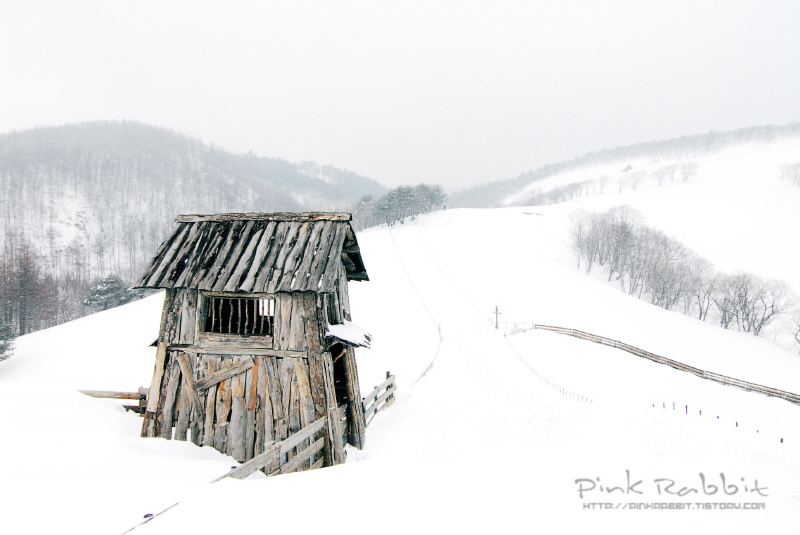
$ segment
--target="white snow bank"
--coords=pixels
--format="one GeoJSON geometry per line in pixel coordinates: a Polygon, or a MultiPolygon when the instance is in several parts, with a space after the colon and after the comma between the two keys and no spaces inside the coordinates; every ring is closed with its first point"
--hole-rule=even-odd
{"type": "Polygon", "coordinates": [[[331,337],[358,347],[364,347],[369,348],[373,337],[360,326],[345,319],[344,323],[331,325],[327,327],[326,337],[331,337]]]}

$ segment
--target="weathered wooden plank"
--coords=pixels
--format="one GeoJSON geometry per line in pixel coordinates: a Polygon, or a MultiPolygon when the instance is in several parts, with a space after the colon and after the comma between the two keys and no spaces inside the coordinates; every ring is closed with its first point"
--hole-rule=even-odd
{"type": "Polygon", "coordinates": [[[303,255],[307,248],[312,231],[313,225],[309,223],[303,223],[300,227],[297,233],[297,238],[285,260],[282,266],[283,273],[280,281],[276,283],[275,291],[280,292],[292,291],[292,283],[294,280],[296,269],[303,259],[303,255]]]}
{"type": "Polygon", "coordinates": [[[148,281],[152,276],[154,272],[161,264],[163,256],[170,247],[172,247],[176,239],[181,235],[184,230],[181,226],[177,226],[170,235],[159,247],[156,253],[150,261],[147,267],[144,271],[144,275],[137,282],[133,287],[138,288],[145,287],[148,281]]]}
{"type": "Polygon", "coordinates": [[[307,347],[304,322],[304,316],[303,297],[301,293],[297,292],[290,294],[292,297],[292,313],[289,324],[289,331],[288,338],[285,349],[288,350],[305,351],[307,347]]]}
{"type": "Polygon", "coordinates": [[[203,404],[198,394],[193,376],[192,366],[190,362],[190,358],[188,354],[181,352],[177,354],[176,358],[184,377],[185,386],[190,401],[200,415],[203,411],[203,404]]]}
{"type": "Polygon", "coordinates": [[[235,237],[236,242],[228,254],[224,264],[223,264],[215,281],[207,289],[217,291],[224,291],[227,283],[246,247],[252,242],[251,238],[252,234],[255,229],[255,221],[248,221],[235,237]]]}
{"type": "Polygon", "coordinates": [[[273,440],[273,423],[271,402],[269,394],[269,384],[266,363],[264,357],[257,357],[257,373],[254,373],[254,380],[256,384],[257,407],[255,413],[255,425],[254,456],[263,453],[266,443],[273,440]]]}
{"type": "Polygon", "coordinates": [[[220,291],[231,292],[236,292],[240,287],[240,282],[245,274],[249,271],[254,260],[257,248],[266,229],[264,228],[254,228],[251,234],[247,239],[246,246],[243,252],[237,256],[232,255],[232,260],[230,263],[230,270],[226,269],[222,278],[226,280],[224,288],[220,291]]]}
{"type": "Polygon", "coordinates": [[[364,418],[363,406],[361,402],[361,398],[355,354],[353,348],[347,348],[345,356],[345,368],[348,392],[348,405],[349,437],[348,442],[355,447],[359,449],[363,448],[365,440],[365,432],[366,426],[364,418]]]}
{"type": "MultiPolygon", "coordinates": [[[[227,432],[229,425],[229,418],[231,406],[231,399],[232,395],[230,385],[230,379],[226,379],[218,383],[217,390],[217,400],[215,409],[216,417],[216,421],[214,431],[215,435],[214,440],[214,448],[221,452],[226,452],[227,438],[227,432]]],[[[227,362],[223,361],[221,364],[222,369],[232,366],[233,362],[227,362]]]]}
{"type": "Polygon", "coordinates": [[[343,224],[341,232],[338,232],[332,245],[327,269],[321,282],[320,287],[320,292],[336,292],[338,299],[338,293],[337,288],[339,275],[344,270],[344,266],[338,253],[342,248],[342,244],[346,234],[346,229],[349,225],[343,224]]]}
{"type": "Polygon", "coordinates": [[[196,389],[201,390],[205,389],[224,380],[242,373],[246,371],[255,365],[255,362],[253,358],[247,358],[247,359],[238,363],[234,366],[223,368],[196,382],[196,389]]]}
{"type": "Polygon", "coordinates": [[[245,434],[245,460],[250,459],[254,456],[254,452],[256,433],[256,419],[258,404],[257,389],[259,366],[254,366],[246,372],[245,377],[246,384],[245,387],[245,407],[246,411],[245,434]]]}
{"type": "MultiPolygon", "coordinates": [[[[300,425],[304,428],[312,423],[315,419],[315,412],[313,400],[311,395],[309,378],[307,366],[303,363],[302,359],[294,359],[299,396],[300,414],[300,425]]],[[[320,436],[315,438],[324,438],[320,436]]]]}
{"type": "Polygon", "coordinates": [[[169,247],[159,258],[158,264],[154,268],[147,273],[151,273],[146,282],[142,280],[137,287],[155,287],[162,278],[164,273],[170,265],[175,254],[182,245],[185,238],[189,232],[193,225],[181,225],[182,228],[176,230],[175,238],[171,242],[169,247]]]}
{"type": "Polygon", "coordinates": [[[173,439],[183,441],[187,441],[187,434],[191,413],[191,403],[190,403],[186,385],[186,376],[181,373],[181,383],[180,390],[178,394],[177,415],[173,439]]]}
{"type": "MultiPolygon", "coordinates": [[[[270,221],[261,235],[248,270],[244,275],[244,279],[237,291],[249,292],[253,290],[258,276],[265,265],[265,261],[267,260],[270,247],[276,247],[276,243],[273,239],[277,225],[275,221],[270,221]]],[[[271,266],[266,266],[267,270],[271,266]]]]}
{"type": "MultiPolygon", "coordinates": [[[[215,408],[217,385],[211,385],[206,389],[205,412],[203,446],[214,446],[214,424],[215,408]]],[[[208,375],[212,375],[216,371],[217,363],[217,358],[208,354],[205,358],[207,363],[207,367],[206,371],[208,375]]]]}
{"type": "Polygon", "coordinates": [[[309,277],[307,289],[314,291],[328,291],[321,288],[323,278],[329,266],[330,262],[334,260],[331,256],[336,252],[333,248],[339,237],[344,235],[343,227],[346,225],[338,224],[332,224],[328,233],[321,238],[319,246],[310,270],[311,273],[309,277]]]}
{"type": "Polygon", "coordinates": [[[305,250],[300,263],[296,269],[296,279],[292,284],[291,288],[294,290],[307,290],[310,274],[310,270],[321,240],[327,229],[333,224],[329,222],[323,223],[314,225],[305,250]]]}
{"type": "Polygon", "coordinates": [[[291,473],[301,468],[303,464],[308,462],[312,456],[324,447],[324,441],[318,441],[311,444],[307,447],[301,450],[292,460],[279,468],[280,474],[291,473]]]}
{"type": "Polygon", "coordinates": [[[227,453],[239,462],[246,461],[246,448],[245,444],[246,436],[246,409],[245,396],[246,378],[247,373],[234,376],[230,379],[232,393],[230,422],[228,433],[227,453]]]}
{"type": "Polygon", "coordinates": [[[191,250],[185,256],[185,265],[182,271],[175,281],[173,287],[177,288],[184,287],[192,287],[191,282],[194,278],[201,267],[208,258],[206,249],[210,246],[217,234],[212,231],[212,226],[207,224],[198,224],[199,232],[192,241],[193,241],[191,250]]]}
{"type": "Polygon", "coordinates": [[[326,413],[326,403],[324,397],[324,384],[321,354],[321,340],[316,299],[316,295],[311,292],[303,292],[303,318],[305,323],[304,328],[308,349],[309,383],[315,410],[315,418],[320,418],[326,413]]]}
{"type": "Polygon", "coordinates": [[[198,288],[202,290],[212,290],[217,281],[219,274],[226,264],[231,250],[238,244],[238,237],[245,225],[241,222],[235,221],[228,225],[228,230],[224,238],[220,244],[220,248],[216,254],[213,264],[209,267],[201,281],[193,281],[198,288]]]}
{"type": "Polygon", "coordinates": [[[209,239],[204,242],[203,247],[193,257],[191,268],[191,272],[185,271],[180,280],[182,280],[181,284],[176,284],[176,287],[186,287],[199,288],[202,282],[208,274],[209,270],[214,266],[219,253],[226,244],[228,235],[227,231],[218,229],[215,225],[209,224],[203,225],[208,229],[209,239]]]}
{"type": "Polygon", "coordinates": [[[350,221],[353,217],[348,213],[320,212],[301,212],[295,213],[289,212],[277,213],[233,213],[206,215],[194,214],[178,215],[175,220],[178,223],[211,222],[236,221],[262,220],[277,221],[310,222],[308,221],[350,221]]]}
{"type": "Polygon", "coordinates": [[[290,451],[303,441],[309,439],[316,433],[324,428],[326,424],[326,418],[320,418],[308,426],[300,430],[279,443],[281,453],[286,453],[290,451]]]}
{"type": "Polygon", "coordinates": [[[327,409],[328,425],[328,435],[329,445],[332,453],[331,460],[334,465],[344,462],[344,451],[340,441],[341,431],[336,399],[332,360],[329,351],[322,354],[324,389],[327,409]]]}
{"type": "Polygon", "coordinates": [[[323,467],[324,461],[325,460],[324,456],[322,456],[315,462],[311,465],[310,470],[318,469],[319,468],[323,467]]]}
{"type": "Polygon", "coordinates": [[[163,405],[158,416],[159,424],[159,436],[164,438],[171,439],[172,433],[174,407],[181,378],[180,368],[176,359],[171,359],[169,364],[170,370],[166,390],[163,394],[163,405]]]}
{"type": "Polygon", "coordinates": [[[291,293],[280,293],[276,295],[276,305],[275,330],[273,339],[274,349],[281,350],[288,350],[291,332],[291,323],[293,311],[293,306],[294,300],[291,293]]]}
{"type": "MultiPolygon", "coordinates": [[[[302,426],[300,414],[300,402],[299,389],[296,370],[294,370],[292,374],[291,385],[290,406],[289,413],[289,434],[291,435],[301,430],[302,426]]],[[[298,446],[298,450],[303,448],[308,444],[305,440],[298,446]]],[[[294,359],[284,359],[288,362],[294,363],[294,359]]]]}
{"type": "Polygon", "coordinates": [[[116,399],[139,400],[141,395],[137,392],[126,392],[108,391],[86,390],[79,390],[79,392],[90,397],[112,399],[116,399]]]}
{"type": "Polygon", "coordinates": [[[176,287],[175,283],[180,277],[188,266],[187,263],[190,254],[196,245],[197,240],[201,234],[203,225],[197,224],[192,224],[189,232],[183,240],[183,242],[166,267],[157,283],[157,286],[176,287]]]}
{"type": "Polygon", "coordinates": [[[287,231],[283,241],[283,245],[278,248],[278,253],[275,261],[273,273],[270,279],[269,284],[266,290],[269,293],[274,293],[280,282],[282,275],[282,271],[287,257],[290,253],[297,238],[298,232],[303,224],[299,222],[289,222],[287,231]]]}
{"type": "Polygon", "coordinates": [[[163,342],[159,342],[157,346],[156,357],[153,376],[151,382],[146,411],[152,413],[156,411],[159,400],[161,382],[164,374],[164,370],[166,355],[166,344],[163,342]]]}
{"type": "Polygon", "coordinates": [[[279,444],[268,444],[265,452],[257,456],[212,482],[216,482],[227,477],[231,477],[235,479],[244,479],[258,470],[266,466],[272,465],[276,463],[280,454],[280,448],[279,444]]]}
{"type": "Polygon", "coordinates": [[[212,348],[218,345],[222,347],[234,347],[237,349],[244,349],[251,348],[255,349],[262,348],[272,348],[273,342],[273,337],[265,335],[246,335],[218,333],[212,333],[202,332],[194,345],[203,349],[212,348]]]}
{"type": "Polygon", "coordinates": [[[275,266],[277,257],[286,242],[286,236],[290,228],[290,223],[284,222],[280,222],[276,224],[274,238],[270,247],[268,255],[263,262],[263,266],[258,274],[253,287],[253,291],[266,292],[268,288],[275,266]]]}
{"type": "Polygon", "coordinates": [[[278,365],[276,357],[271,358],[263,357],[267,372],[267,386],[274,419],[283,418],[283,413],[281,399],[280,385],[278,375],[278,365]]]}

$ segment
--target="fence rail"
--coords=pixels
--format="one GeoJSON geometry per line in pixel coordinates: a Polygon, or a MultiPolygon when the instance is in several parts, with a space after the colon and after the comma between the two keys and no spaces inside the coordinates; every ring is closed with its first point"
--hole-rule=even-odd
{"type": "Polygon", "coordinates": [[[149,388],[138,388],[138,392],[103,391],[93,390],[79,390],[79,392],[90,397],[107,399],[136,400],[140,401],[138,405],[122,405],[126,410],[135,412],[143,416],[145,413],[149,392],[149,388]]]}
{"type": "Polygon", "coordinates": [[[370,423],[376,414],[392,405],[395,400],[394,393],[397,389],[394,375],[387,371],[387,379],[381,385],[374,387],[371,393],[363,399],[364,415],[366,426],[370,423]]]}
{"type": "Polygon", "coordinates": [[[696,376],[722,384],[739,388],[748,391],[760,393],[768,396],[780,398],[800,406],[800,395],[758,384],[739,380],[734,378],[693,367],[677,361],[663,357],[615,340],[574,329],[537,324],[533,324],[534,329],[546,330],[573,337],[620,349],[635,355],[678,370],[690,373],[696,376]]]}

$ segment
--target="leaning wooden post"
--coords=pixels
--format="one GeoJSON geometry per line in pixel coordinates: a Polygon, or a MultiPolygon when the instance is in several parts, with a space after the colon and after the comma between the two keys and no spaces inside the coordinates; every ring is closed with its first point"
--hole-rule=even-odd
{"type": "Polygon", "coordinates": [[[365,440],[365,431],[366,427],[362,399],[358,382],[357,365],[355,358],[355,353],[353,348],[348,347],[344,356],[345,360],[345,369],[347,378],[348,394],[349,401],[348,406],[349,443],[359,449],[363,448],[365,440]]]}
{"type": "MultiPolygon", "coordinates": [[[[310,292],[303,292],[303,301],[305,329],[308,347],[308,356],[310,383],[310,387],[315,410],[315,419],[327,416],[327,401],[324,394],[324,368],[322,359],[320,330],[317,317],[316,296],[310,292]]],[[[325,466],[331,466],[333,462],[329,433],[325,432],[325,443],[324,455],[325,459],[325,466]]]]}

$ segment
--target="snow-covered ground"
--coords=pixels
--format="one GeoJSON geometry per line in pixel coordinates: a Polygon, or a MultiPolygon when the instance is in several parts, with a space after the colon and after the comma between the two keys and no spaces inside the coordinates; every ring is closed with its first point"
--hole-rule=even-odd
{"type": "MultiPolygon", "coordinates": [[[[714,240],[715,226],[671,221],[661,203],[691,203],[704,192],[707,164],[693,181],[617,195],[586,197],[571,205],[438,212],[398,227],[370,229],[358,235],[370,281],[350,283],[354,322],[373,335],[372,348],[356,350],[363,393],[382,381],[388,369],[398,377],[397,402],[371,422],[364,451],[350,449],[346,465],[267,479],[258,473],[243,481],[207,483],[236,463],[214,450],[183,443],[138,438],[140,418],[123,412],[116,402],[84,397],[74,389],[135,389],[150,382],[161,295],[18,339],[16,356],[0,364],[0,394],[5,433],[0,445],[0,524],[6,533],[124,533],[146,515],[179,504],[132,533],[260,531],[290,532],[483,533],[509,532],[590,533],[796,533],[800,512],[800,406],[712,383],[607,347],[543,331],[506,335],[489,320],[496,305],[505,320],[571,327],[609,337],[700,368],[800,393],[800,359],[773,343],[656,308],[576,269],[565,241],[567,215],[577,206],[602,208],[622,201],[639,207],[649,223],[673,234],[724,269],[745,269],[761,276],[781,276],[797,286],[797,274],[777,263],[798,260],[786,251],[788,240],[778,250],[714,240]],[[760,510],[681,509],[663,510],[591,510],[586,503],[765,504],[760,510]],[[601,493],[599,487],[627,487],[627,470],[639,494],[601,493]],[[671,479],[689,494],[669,495],[656,479],[671,479]],[[589,479],[599,486],[580,498],[576,480],[589,479]],[[701,485],[700,473],[717,492],[708,496],[701,485]],[[748,250],[763,257],[740,265],[748,250]],[[721,490],[721,474],[738,489],[721,490]]],[[[778,196],[788,206],[775,217],[786,217],[792,193],[771,182],[765,206],[778,196]]],[[[707,213],[717,213],[729,199],[721,195],[707,213]]],[[[766,224],[748,211],[752,227],[766,224]]]]}

